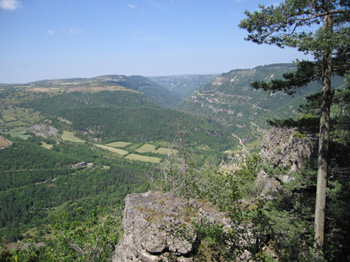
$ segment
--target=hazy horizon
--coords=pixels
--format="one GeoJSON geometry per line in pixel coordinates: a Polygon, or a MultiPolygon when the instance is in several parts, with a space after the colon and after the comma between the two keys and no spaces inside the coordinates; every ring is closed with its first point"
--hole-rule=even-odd
{"type": "Polygon", "coordinates": [[[0,83],[26,83],[45,79],[84,78],[113,74],[118,75],[167,76],[190,74],[219,74],[236,69],[253,68],[257,66],[276,63],[290,63],[297,58],[301,59],[306,56],[296,50],[288,48],[283,49],[273,46],[255,44],[244,40],[248,33],[238,28],[238,23],[245,17],[244,10],[255,11],[259,4],[271,5],[271,0],[224,0],[220,1],[208,0],[200,1],[186,0],[122,0],[84,1],[34,0],[30,1],[10,0],[0,0],[0,33],[2,40],[0,44],[0,83]]]}

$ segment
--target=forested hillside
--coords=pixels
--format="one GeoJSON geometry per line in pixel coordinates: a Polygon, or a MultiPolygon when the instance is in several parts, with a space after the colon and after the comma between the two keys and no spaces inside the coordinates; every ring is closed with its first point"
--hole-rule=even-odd
{"type": "MultiPolygon", "coordinates": [[[[0,205],[1,209],[0,216],[1,236],[10,241],[15,241],[24,237],[28,229],[35,227],[43,228],[45,224],[51,223],[54,216],[67,211],[73,206],[77,207],[82,206],[87,210],[92,210],[99,206],[106,206],[111,205],[118,207],[127,193],[143,189],[144,173],[149,168],[140,164],[127,163],[123,158],[114,157],[108,160],[108,155],[92,149],[87,145],[74,145],[63,143],[56,145],[50,150],[44,148],[37,143],[41,140],[33,138],[27,141],[16,140],[11,147],[0,151],[0,156],[2,160],[0,166],[1,180],[0,195],[0,205]],[[94,164],[91,168],[85,169],[74,168],[74,164],[84,161],[94,164]]],[[[35,233],[27,235],[38,238],[35,233]]]]}
{"type": "Polygon", "coordinates": [[[54,93],[66,92],[67,93],[75,92],[90,93],[94,93],[104,91],[123,91],[136,92],[144,95],[151,101],[162,107],[173,107],[181,101],[179,95],[172,93],[165,88],[157,84],[146,77],[138,76],[110,75],[105,76],[100,76],[92,78],[80,78],[64,79],[44,80],[23,84],[11,84],[13,85],[0,84],[2,91],[8,91],[16,89],[23,91],[35,92],[54,93]]]}
{"type": "MultiPolygon", "coordinates": [[[[296,69],[295,65],[291,64],[273,64],[271,65],[260,66],[253,69],[237,69],[220,75],[210,82],[191,94],[186,100],[179,104],[178,108],[193,114],[209,117],[231,128],[232,132],[239,137],[246,143],[252,142],[262,137],[264,129],[270,128],[265,119],[297,117],[298,113],[298,107],[304,103],[305,96],[316,92],[316,81],[292,97],[282,92],[268,93],[262,90],[256,90],[250,85],[254,81],[268,81],[274,79],[282,79],[284,74],[292,71],[296,69]]],[[[336,88],[344,88],[345,84],[344,79],[340,78],[335,78],[333,83],[336,88]]]]}
{"type": "Polygon", "coordinates": [[[189,95],[196,90],[200,88],[207,83],[214,79],[217,75],[213,74],[209,74],[211,75],[187,75],[165,76],[159,76],[149,77],[151,80],[166,88],[172,92],[177,94],[181,96],[181,97],[185,97],[189,95]]]}

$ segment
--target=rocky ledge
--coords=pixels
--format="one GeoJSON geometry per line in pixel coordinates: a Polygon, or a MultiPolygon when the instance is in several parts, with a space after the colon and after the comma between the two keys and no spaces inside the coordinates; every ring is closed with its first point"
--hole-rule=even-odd
{"type": "Polygon", "coordinates": [[[280,165],[285,166],[291,166],[291,169],[295,171],[304,168],[304,161],[310,159],[315,156],[317,148],[317,139],[310,136],[298,137],[297,129],[293,128],[272,128],[269,132],[263,139],[261,146],[260,155],[263,161],[270,162],[276,166],[280,165]]]}
{"type": "Polygon", "coordinates": [[[194,230],[193,222],[198,222],[205,218],[208,222],[225,223],[226,217],[213,205],[204,201],[198,200],[188,200],[170,193],[150,192],[140,194],[131,194],[126,197],[123,224],[124,233],[123,237],[116,248],[115,254],[113,258],[113,262],[118,262],[141,261],[145,262],[158,261],[193,261],[191,255],[195,252],[198,245],[198,240],[194,230]]]}

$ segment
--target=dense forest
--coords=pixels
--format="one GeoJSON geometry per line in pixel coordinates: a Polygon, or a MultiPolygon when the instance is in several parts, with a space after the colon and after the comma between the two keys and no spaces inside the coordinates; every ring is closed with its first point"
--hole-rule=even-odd
{"type": "Polygon", "coordinates": [[[98,206],[109,206],[120,207],[126,194],[132,192],[145,189],[144,173],[150,168],[146,165],[128,163],[121,158],[108,159],[105,153],[93,151],[88,145],[72,145],[61,143],[50,150],[44,148],[38,144],[39,139],[31,139],[27,141],[15,141],[11,147],[0,151],[1,160],[1,213],[0,222],[3,229],[1,234],[10,241],[15,241],[24,237],[24,233],[30,228],[53,222],[49,219],[63,210],[68,210],[73,203],[76,207],[83,206],[88,210],[93,210],[98,206]],[[74,164],[83,161],[93,163],[92,168],[75,168],[74,164]]]}

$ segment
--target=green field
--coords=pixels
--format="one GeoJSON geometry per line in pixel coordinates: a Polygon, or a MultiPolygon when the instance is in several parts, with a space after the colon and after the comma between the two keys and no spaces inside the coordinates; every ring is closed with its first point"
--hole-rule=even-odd
{"type": "Polygon", "coordinates": [[[162,148],[159,148],[154,152],[158,154],[169,155],[176,154],[177,152],[177,150],[173,149],[166,148],[160,147],[162,148]]]}
{"type": "Polygon", "coordinates": [[[103,149],[107,150],[111,152],[118,153],[118,154],[123,156],[129,153],[128,151],[112,147],[104,145],[96,144],[94,145],[96,146],[103,149]]]}
{"type": "Polygon", "coordinates": [[[12,115],[8,114],[4,114],[4,112],[2,115],[4,122],[9,122],[14,121],[17,119],[12,115]]]}
{"type": "Polygon", "coordinates": [[[141,153],[156,153],[156,146],[149,144],[144,144],[144,145],[137,149],[136,148],[136,152],[141,153]]]}
{"type": "Polygon", "coordinates": [[[129,160],[133,160],[146,162],[155,163],[160,163],[161,159],[156,157],[145,156],[136,154],[129,154],[131,155],[127,155],[125,158],[129,160]]]}
{"type": "Polygon", "coordinates": [[[73,132],[67,131],[64,130],[62,135],[61,138],[62,140],[74,142],[79,143],[85,143],[85,141],[75,136],[74,136],[73,132]]]}
{"type": "Polygon", "coordinates": [[[41,144],[42,147],[48,149],[52,149],[53,147],[53,145],[49,144],[45,143],[47,142],[42,141],[41,144]]]}
{"type": "Polygon", "coordinates": [[[144,144],[144,145],[137,149],[136,152],[141,153],[153,153],[157,154],[168,155],[175,154],[177,152],[176,150],[167,148],[161,147],[157,149],[156,150],[156,146],[149,144],[144,144]]]}
{"type": "Polygon", "coordinates": [[[39,112],[36,112],[32,110],[21,108],[14,108],[16,109],[11,108],[7,110],[5,110],[1,113],[3,114],[1,114],[4,121],[5,122],[12,122],[17,120],[18,121],[28,124],[33,123],[38,121],[42,118],[39,112]]]}
{"type": "Polygon", "coordinates": [[[27,139],[31,136],[30,135],[26,135],[27,130],[24,128],[15,128],[13,129],[9,130],[11,131],[1,132],[4,134],[10,135],[12,137],[17,138],[15,137],[20,138],[25,140],[27,139]]]}
{"type": "Polygon", "coordinates": [[[142,146],[142,143],[135,143],[137,144],[132,144],[126,148],[126,149],[130,151],[130,152],[133,151],[142,146]]]}
{"type": "Polygon", "coordinates": [[[118,141],[119,142],[114,142],[107,144],[106,145],[106,146],[118,148],[123,148],[132,144],[133,143],[128,142],[118,141]]]}

